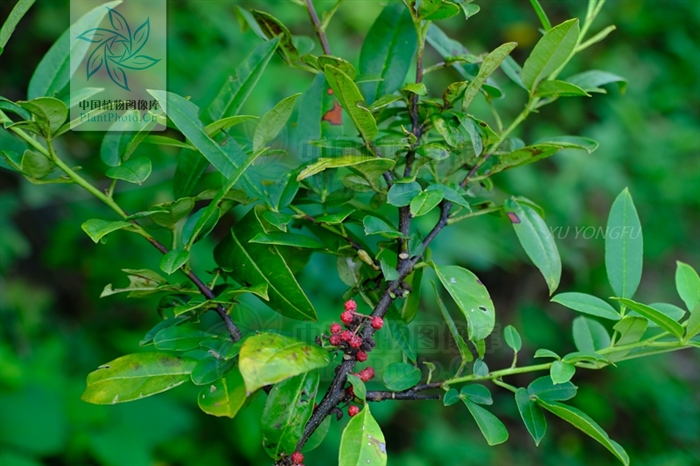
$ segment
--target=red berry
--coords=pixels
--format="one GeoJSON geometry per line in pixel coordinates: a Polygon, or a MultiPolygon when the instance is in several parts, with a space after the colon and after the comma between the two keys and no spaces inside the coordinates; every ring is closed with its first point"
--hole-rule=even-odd
{"type": "Polygon", "coordinates": [[[372,318],[371,324],[374,329],[378,330],[382,328],[383,324],[384,323],[382,318],[378,316],[376,316],[372,318]]]}
{"type": "Polygon", "coordinates": [[[342,313],[341,313],[340,317],[341,321],[347,325],[351,324],[354,318],[354,312],[352,311],[346,311],[342,313]]]}
{"type": "Polygon", "coordinates": [[[303,462],[304,458],[303,454],[301,452],[297,451],[292,454],[291,457],[292,462],[297,465],[301,464],[303,462]]]}
{"type": "Polygon", "coordinates": [[[354,392],[354,388],[355,387],[351,386],[349,387],[348,387],[347,391],[350,396],[353,397],[355,396],[354,392]]]}
{"type": "Polygon", "coordinates": [[[362,343],[362,339],[358,336],[354,336],[350,339],[349,344],[349,346],[353,348],[358,349],[361,347],[362,343]]]}
{"type": "Polygon", "coordinates": [[[358,351],[356,355],[356,360],[359,362],[363,362],[367,360],[367,353],[363,351],[358,351]]]}
{"type": "Polygon", "coordinates": [[[332,335],[331,335],[329,339],[330,344],[334,346],[339,346],[341,343],[341,339],[340,335],[336,334],[332,335]]]}
{"type": "Polygon", "coordinates": [[[357,305],[355,301],[351,299],[344,303],[344,307],[346,311],[354,312],[357,309],[357,305]]]}
{"type": "Polygon", "coordinates": [[[370,380],[375,376],[375,372],[373,368],[372,367],[368,367],[364,369],[358,374],[360,379],[364,382],[368,382],[370,380]]]}
{"type": "Polygon", "coordinates": [[[333,323],[332,325],[331,323],[330,330],[332,334],[334,334],[339,333],[342,329],[341,325],[337,323],[333,323]]]}
{"type": "Polygon", "coordinates": [[[359,414],[360,410],[358,406],[353,405],[348,407],[348,414],[350,417],[354,417],[355,415],[359,414]]]}
{"type": "Polygon", "coordinates": [[[346,342],[350,342],[353,337],[354,336],[352,332],[348,330],[347,330],[343,332],[342,331],[341,337],[340,335],[341,340],[346,342]]]}

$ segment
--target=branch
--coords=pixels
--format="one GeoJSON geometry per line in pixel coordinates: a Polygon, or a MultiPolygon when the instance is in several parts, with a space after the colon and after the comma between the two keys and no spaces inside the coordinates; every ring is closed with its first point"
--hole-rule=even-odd
{"type": "Polygon", "coordinates": [[[309,15],[314,27],[316,33],[321,43],[325,55],[331,55],[331,51],[323,26],[320,21],[314,7],[312,0],[306,0],[306,4],[309,15]]]}
{"type": "Polygon", "coordinates": [[[366,395],[367,401],[376,402],[387,400],[407,400],[411,401],[430,400],[436,400],[441,398],[440,394],[422,395],[409,390],[401,392],[381,391],[368,391],[366,395]]]}

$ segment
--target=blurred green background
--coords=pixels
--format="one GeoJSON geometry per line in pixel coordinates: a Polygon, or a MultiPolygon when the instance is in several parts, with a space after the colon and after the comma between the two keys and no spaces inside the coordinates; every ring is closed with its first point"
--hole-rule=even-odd
{"type": "MultiPolygon", "coordinates": [[[[190,385],[141,401],[108,407],[88,405],[79,399],[87,372],[123,354],[139,351],[138,341],[158,319],[155,300],[127,300],[122,295],[98,299],[105,284],[125,285],[121,268],[158,268],[159,254],[136,236],[116,233],[105,245],[94,245],[79,227],[87,218],[111,218],[107,210],[75,186],[34,186],[8,172],[0,171],[0,465],[210,466],[271,464],[260,445],[258,421],[265,398],[260,396],[233,420],[208,417],[195,406],[197,388],[190,385]]],[[[626,95],[615,89],[589,99],[563,99],[543,109],[522,127],[519,136],[529,143],[547,135],[574,134],[596,138],[602,145],[592,156],[570,150],[542,163],[498,175],[496,196],[512,193],[530,198],[544,206],[548,225],[571,231],[557,240],[565,266],[560,291],[582,291],[605,297],[610,295],[603,264],[603,237],[576,237],[576,229],[604,226],[612,199],[629,186],[644,228],[645,269],[638,300],[682,304],[672,285],[676,259],[700,268],[700,68],[700,3],[693,0],[609,0],[594,30],[614,23],[618,29],[602,44],[591,48],[576,58],[562,76],[593,68],[610,71],[630,79],[626,95]]],[[[626,449],[635,465],[700,465],[700,359],[696,350],[626,362],[602,371],[579,371],[573,381],[581,388],[572,404],[587,412],[626,449]]],[[[495,448],[488,447],[463,405],[442,408],[442,402],[381,403],[371,406],[387,438],[390,465],[405,466],[616,464],[614,458],[601,446],[564,423],[548,416],[549,432],[537,449],[526,432],[510,395],[494,386],[494,412],[507,423],[511,440],[495,448]]],[[[525,339],[519,362],[526,365],[537,347],[561,352],[574,350],[570,334],[571,312],[548,301],[545,282],[524,255],[509,225],[499,218],[480,217],[443,231],[432,252],[439,263],[457,263],[475,271],[487,285],[496,304],[498,325],[486,359],[491,368],[507,367],[511,353],[501,341],[499,329],[510,323],[518,328],[525,339]]],[[[175,0],[168,2],[169,89],[204,107],[259,39],[251,31],[241,32],[233,6],[265,9],[284,21],[294,34],[314,36],[304,9],[289,1],[254,2],[175,0]]],[[[68,25],[68,1],[38,0],[1,55],[0,95],[14,100],[25,99],[27,82],[40,58],[68,25]]],[[[526,0],[478,1],[483,10],[466,24],[461,16],[440,24],[474,53],[483,53],[511,39],[521,44],[513,55],[521,64],[539,36],[537,19],[526,0]]],[[[245,331],[278,326],[310,341],[339,314],[344,285],[331,277],[336,265],[332,257],[314,257],[300,279],[320,315],[319,325],[301,325],[278,318],[254,300],[239,308],[236,317],[245,331]]],[[[362,39],[383,6],[383,2],[346,0],[328,33],[333,52],[357,64],[362,39]]],[[[142,188],[123,188],[118,199],[129,212],[172,199],[170,180],[178,151],[143,146],[138,150],[152,159],[156,171],[142,188]]],[[[451,365],[458,353],[450,344],[426,280],[421,314],[411,326],[420,356],[438,362],[438,372],[451,365]]],[[[283,97],[306,90],[312,76],[289,68],[275,56],[242,113],[261,115],[283,97]]],[[[102,133],[72,133],[59,140],[59,151],[96,180],[104,169],[98,155],[102,133]]],[[[333,424],[323,445],[307,455],[306,466],[334,465],[344,420],[333,424]]],[[[495,75],[508,97],[496,103],[508,122],[519,110],[526,97],[500,72],[495,75]]],[[[554,24],[585,12],[585,1],[541,1],[554,24]]],[[[202,273],[213,268],[211,237],[196,248],[195,268],[202,273]]],[[[428,86],[436,96],[458,76],[450,70],[428,75],[428,86]]],[[[372,360],[377,368],[400,357],[385,340],[372,360]]],[[[0,2],[0,19],[4,20],[14,1],[0,2]]],[[[473,113],[489,120],[485,104],[478,102],[473,113]]],[[[527,386],[533,375],[514,378],[511,383],[527,386]]],[[[334,2],[316,1],[319,11],[329,9],[334,2]]],[[[439,60],[429,49],[426,64],[439,60]]],[[[217,325],[214,315],[204,325],[217,325]]]]}

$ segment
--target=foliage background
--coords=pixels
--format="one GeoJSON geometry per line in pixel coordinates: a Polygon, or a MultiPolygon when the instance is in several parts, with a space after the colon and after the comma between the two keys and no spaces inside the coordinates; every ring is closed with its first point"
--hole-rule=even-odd
{"type": "MultiPolygon", "coordinates": [[[[4,171],[0,173],[0,465],[238,465],[270,463],[260,445],[258,417],[265,400],[261,396],[233,420],[206,417],[195,405],[196,388],[184,386],[163,395],[114,407],[88,405],[79,400],[87,372],[119,355],[134,352],[143,333],[158,321],[154,300],[128,301],[121,297],[97,298],[106,283],[124,284],[120,268],[157,268],[158,253],[134,235],[115,234],[106,245],[95,246],[78,226],[87,218],[107,218],[104,209],[76,187],[53,185],[36,187],[4,171]]],[[[501,189],[533,199],[545,208],[549,226],[562,228],[558,241],[565,267],[560,291],[582,291],[605,297],[611,293],[603,269],[603,236],[583,237],[583,228],[604,226],[611,201],[627,185],[632,192],[644,229],[645,266],[639,301],[681,303],[672,286],[676,260],[700,266],[700,47],[695,37],[700,24],[700,4],[692,0],[609,0],[597,25],[615,24],[618,28],[604,44],[590,48],[572,63],[565,75],[593,67],[629,77],[628,93],[560,101],[547,107],[523,126],[519,136],[528,141],[556,134],[578,134],[599,140],[602,146],[592,155],[570,152],[498,177],[501,189]]],[[[574,381],[580,388],[575,402],[627,449],[634,465],[690,465],[700,463],[700,396],[697,352],[681,352],[632,361],[595,373],[579,371],[574,381]]],[[[550,416],[548,434],[537,449],[526,433],[510,396],[495,399],[495,414],[504,416],[512,437],[506,444],[490,449],[461,405],[444,408],[440,402],[378,404],[373,410],[387,438],[390,465],[557,465],[614,464],[614,459],[600,445],[550,416]]],[[[433,257],[439,263],[457,263],[475,271],[487,285],[496,304],[498,324],[514,324],[524,335],[526,360],[537,346],[563,352],[573,348],[569,327],[574,314],[548,301],[545,282],[523,254],[511,229],[501,219],[480,217],[447,229],[433,247],[433,257]]],[[[204,106],[259,38],[240,30],[233,12],[234,5],[267,9],[288,25],[294,34],[313,35],[305,10],[287,0],[250,2],[181,0],[168,2],[169,89],[204,106]]],[[[26,98],[26,86],[36,64],[68,24],[68,1],[39,0],[18,28],[1,58],[0,94],[14,100],[26,98]]],[[[482,53],[512,39],[520,44],[513,57],[521,63],[539,36],[537,18],[525,0],[480,1],[482,11],[466,25],[460,16],[440,25],[473,52],[482,53]]],[[[326,257],[314,257],[300,280],[320,313],[320,325],[298,327],[267,312],[239,314],[244,331],[275,324],[310,339],[340,313],[343,284],[328,278],[336,265],[326,257]]],[[[362,39],[382,7],[382,2],[346,0],[328,33],[333,52],[357,63],[362,39]]],[[[305,90],[310,75],[289,68],[275,56],[242,113],[261,115],[283,97],[305,90]]],[[[120,200],[129,211],[169,199],[176,152],[149,146],[140,148],[157,169],[144,187],[123,193],[120,200]]],[[[449,346],[427,282],[423,295],[422,315],[411,326],[422,355],[448,365],[457,352],[449,346]]],[[[95,178],[102,169],[98,155],[102,133],[76,133],[63,138],[61,150],[95,178]]],[[[342,428],[336,423],[319,449],[308,455],[307,466],[333,464],[342,428]]],[[[542,1],[554,24],[585,10],[583,1],[542,1]]],[[[525,98],[499,71],[497,78],[511,98],[497,103],[514,116],[525,98]]],[[[510,352],[494,338],[488,358],[491,368],[509,364],[510,352]]],[[[198,271],[212,268],[211,243],[199,245],[198,271]]],[[[456,76],[428,74],[428,89],[442,89],[456,76]]],[[[380,343],[377,366],[397,359],[397,351],[380,343]]],[[[14,1],[0,2],[0,18],[5,19],[14,1]]],[[[318,10],[329,9],[333,2],[316,1],[318,10]]],[[[476,107],[476,115],[488,116],[485,105],[476,107]]],[[[427,64],[439,59],[428,51],[427,64]]],[[[515,381],[526,386],[528,377],[515,381]]]]}

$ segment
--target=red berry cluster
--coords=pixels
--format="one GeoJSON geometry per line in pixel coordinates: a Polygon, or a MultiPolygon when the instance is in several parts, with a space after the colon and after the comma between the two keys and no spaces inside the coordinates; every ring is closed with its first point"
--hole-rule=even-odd
{"type": "Polygon", "coordinates": [[[303,463],[304,458],[303,454],[299,451],[295,451],[291,456],[291,460],[293,464],[294,465],[299,466],[303,466],[302,461],[303,463]]]}
{"type": "Polygon", "coordinates": [[[359,414],[360,410],[360,408],[359,407],[355,405],[352,405],[348,407],[348,414],[350,417],[354,417],[355,415],[359,414]]]}
{"type": "Polygon", "coordinates": [[[367,360],[367,355],[366,351],[370,350],[374,346],[373,342],[366,342],[357,334],[364,320],[367,319],[375,330],[382,328],[383,324],[383,319],[377,316],[373,317],[366,316],[356,313],[357,305],[355,301],[351,299],[344,303],[344,310],[340,315],[340,320],[345,325],[346,330],[338,323],[331,324],[330,329],[331,334],[329,341],[331,345],[340,347],[342,346],[351,351],[355,350],[356,361],[363,362],[367,360]]]}

